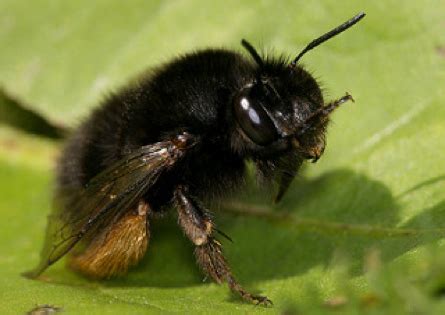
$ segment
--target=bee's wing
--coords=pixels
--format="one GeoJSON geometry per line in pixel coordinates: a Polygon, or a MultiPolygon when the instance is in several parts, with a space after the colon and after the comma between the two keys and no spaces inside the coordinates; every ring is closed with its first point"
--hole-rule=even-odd
{"type": "Polygon", "coordinates": [[[105,228],[118,219],[136,204],[139,200],[157,180],[161,173],[180,159],[190,144],[181,143],[182,139],[178,136],[175,141],[169,141],[159,142],[152,145],[145,146],[128,156],[120,160],[92,179],[81,192],[64,192],[60,194],[63,199],[61,200],[62,207],[55,207],[53,213],[49,217],[44,246],[42,251],[40,265],[34,270],[24,274],[29,277],[34,278],[41,274],[44,270],[62,257],[68,252],[82,239],[98,230],[105,228]]]}

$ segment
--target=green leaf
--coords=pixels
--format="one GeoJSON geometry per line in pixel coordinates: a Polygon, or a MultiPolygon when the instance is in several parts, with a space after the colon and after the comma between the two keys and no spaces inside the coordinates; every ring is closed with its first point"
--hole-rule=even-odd
{"type": "Polygon", "coordinates": [[[445,280],[445,198],[445,140],[445,55],[445,4],[441,1],[406,2],[394,1],[355,2],[258,1],[130,1],[39,1],[3,0],[0,4],[0,83],[6,91],[23,100],[35,111],[54,123],[74,124],[91,110],[108,90],[112,90],[150,66],[191,50],[208,46],[222,46],[240,49],[239,40],[245,38],[277,53],[296,54],[306,43],[360,11],[367,12],[367,17],[353,28],[304,56],[303,62],[323,83],[329,100],[349,91],[357,102],[346,105],[334,115],[329,131],[327,152],[316,165],[308,165],[279,205],[272,206],[269,198],[253,188],[242,198],[216,213],[217,225],[234,239],[234,243],[224,242],[224,247],[235,274],[248,289],[269,296],[275,304],[272,309],[250,306],[231,295],[225,286],[201,282],[202,278],[194,263],[193,248],[176,227],[174,215],[154,223],[149,252],[140,265],[123,278],[102,282],[89,281],[73,273],[60,262],[45,273],[46,282],[23,279],[19,274],[36,264],[51,203],[53,163],[59,144],[5,127],[0,128],[0,298],[0,314],[26,313],[37,305],[48,304],[61,307],[68,313],[83,314],[180,312],[187,313],[263,312],[316,314],[325,313],[443,313],[445,280]]]}

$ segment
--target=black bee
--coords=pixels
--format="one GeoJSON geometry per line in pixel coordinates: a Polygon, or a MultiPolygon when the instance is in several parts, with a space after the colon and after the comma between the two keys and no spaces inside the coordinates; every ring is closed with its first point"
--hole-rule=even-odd
{"type": "Polygon", "coordinates": [[[349,94],[326,105],[319,84],[298,62],[305,53],[358,22],[365,14],[361,13],[310,43],[296,58],[289,62],[284,58],[262,58],[248,41],[241,41],[251,59],[233,51],[221,49],[208,49],[182,56],[156,69],[107,99],[77,130],[67,143],[58,165],[56,199],[58,203],[50,217],[40,265],[26,275],[36,277],[67,253],[71,252],[69,264],[72,268],[93,278],[104,278],[124,274],[130,266],[137,264],[147,251],[150,235],[150,222],[159,214],[173,207],[178,212],[178,222],[184,233],[194,243],[197,262],[203,272],[218,283],[227,282],[231,290],[250,302],[266,305],[272,304],[268,298],[249,294],[235,279],[223,254],[221,243],[215,237],[216,229],[211,215],[202,202],[223,198],[240,187],[246,174],[246,162],[251,161],[255,164],[259,177],[278,183],[277,201],[282,197],[304,160],[317,161],[325,149],[325,135],[329,114],[342,103],[353,99],[349,94]]]}

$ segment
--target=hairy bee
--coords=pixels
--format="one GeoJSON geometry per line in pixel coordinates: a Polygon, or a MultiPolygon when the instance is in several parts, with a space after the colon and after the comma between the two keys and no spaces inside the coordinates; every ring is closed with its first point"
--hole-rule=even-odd
{"type": "Polygon", "coordinates": [[[254,162],[259,177],[279,183],[276,200],[281,199],[304,160],[317,161],[325,150],[325,133],[330,113],[340,105],[353,98],[348,94],[326,105],[318,83],[298,62],[306,52],[347,29],[363,18],[365,14],[361,13],[313,41],[290,62],[284,58],[261,57],[249,42],[241,40],[251,59],[237,52],[221,49],[208,49],[185,55],[159,67],[110,97],[81,125],[68,141],[58,164],[56,199],[58,203],[50,217],[40,265],[26,275],[34,278],[66,254],[71,253],[69,263],[72,268],[93,278],[104,278],[124,274],[130,266],[137,264],[147,251],[150,237],[150,223],[158,214],[173,208],[177,210],[179,226],[194,245],[197,262],[203,272],[218,283],[227,282],[231,290],[250,302],[266,305],[272,304],[267,297],[254,295],[246,291],[235,279],[223,254],[222,246],[215,236],[217,230],[211,215],[202,202],[217,198],[223,198],[240,187],[246,174],[246,161],[254,162]]]}

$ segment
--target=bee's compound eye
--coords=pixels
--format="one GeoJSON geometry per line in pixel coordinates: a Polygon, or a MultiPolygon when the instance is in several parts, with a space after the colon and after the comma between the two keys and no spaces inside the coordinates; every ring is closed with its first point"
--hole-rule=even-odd
{"type": "Polygon", "coordinates": [[[235,99],[234,110],[236,118],[239,124],[248,137],[254,142],[259,145],[265,146],[271,143],[278,138],[278,133],[274,124],[269,116],[262,106],[262,105],[245,95],[242,94],[235,99]]]}

